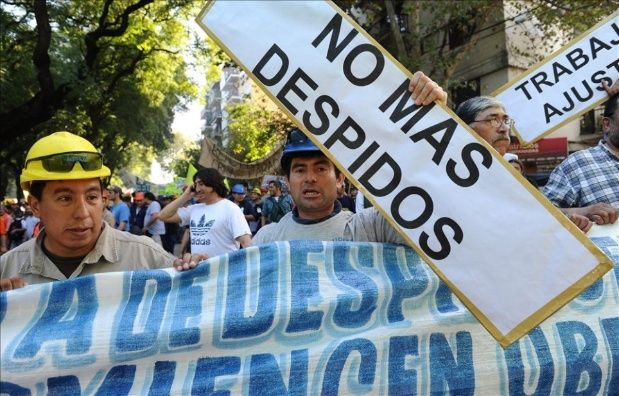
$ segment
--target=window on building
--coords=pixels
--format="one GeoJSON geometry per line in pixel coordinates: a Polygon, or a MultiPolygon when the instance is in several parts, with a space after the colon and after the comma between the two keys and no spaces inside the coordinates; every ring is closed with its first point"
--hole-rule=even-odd
{"type": "Polygon", "coordinates": [[[480,79],[475,79],[465,82],[459,82],[455,84],[451,85],[450,89],[449,89],[452,102],[456,106],[468,99],[480,95],[480,79]]]}

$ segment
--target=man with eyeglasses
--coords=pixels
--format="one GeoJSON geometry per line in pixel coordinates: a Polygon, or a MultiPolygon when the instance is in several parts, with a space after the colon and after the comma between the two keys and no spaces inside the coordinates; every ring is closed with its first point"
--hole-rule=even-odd
{"type": "Polygon", "coordinates": [[[508,116],[504,107],[500,101],[488,96],[478,96],[467,100],[459,105],[456,110],[456,114],[465,122],[482,138],[486,141],[502,156],[507,152],[510,144],[510,132],[511,128],[514,124],[514,120],[508,116]]]}
{"type": "MultiPolygon", "coordinates": [[[[495,98],[487,96],[477,96],[469,99],[459,105],[456,110],[456,114],[474,130],[478,135],[492,146],[501,156],[505,155],[509,147],[510,141],[510,131],[516,122],[507,115],[504,105],[495,98]]],[[[577,226],[585,233],[592,227],[591,219],[582,213],[561,209],[564,214],[577,226]]]]}
{"type": "Polygon", "coordinates": [[[184,263],[165,251],[150,238],[137,236],[117,230],[102,221],[104,204],[103,191],[105,182],[110,175],[110,169],[103,165],[102,156],[88,140],[67,132],[57,132],[38,140],[30,149],[20,179],[22,189],[29,192],[28,201],[35,216],[39,217],[44,226],[39,235],[0,257],[0,290],[5,291],[31,284],[49,282],[104,272],[129,271],[156,268],[167,268],[176,264],[182,269],[184,263]]]}
{"type": "MultiPolygon", "coordinates": [[[[598,224],[611,224],[616,222],[619,216],[619,93],[614,93],[606,103],[602,120],[602,127],[604,136],[597,146],[573,153],[554,169],[544,189],[544,193],[551,202],[568,213],[583,215],[598,224]]],[[[619,91],[619,84],[615,83],[613,87],[606,91],[610,93],[619,91]]]]}

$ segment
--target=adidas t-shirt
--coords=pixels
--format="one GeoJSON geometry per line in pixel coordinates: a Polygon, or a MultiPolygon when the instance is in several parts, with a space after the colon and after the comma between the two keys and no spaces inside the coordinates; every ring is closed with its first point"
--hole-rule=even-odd
{"type": "Polygon", "coordinates": [[[192,254],[206,254],[210,257],[212,257],[239,249],[240,245],[236,238],[246,234],[251,235],[248,224],[240,208],[232,202],[226,199],[222,199],[214,204],[207,204],[201,203],[178,209],[177,213],[181,219],[183,225],[189,225],[191,242],[191,250],[192,254]]]}

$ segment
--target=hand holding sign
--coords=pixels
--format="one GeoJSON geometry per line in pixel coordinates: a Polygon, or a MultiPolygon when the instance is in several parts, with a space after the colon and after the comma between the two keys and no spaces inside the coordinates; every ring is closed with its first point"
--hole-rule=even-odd
{"type": "Polygon", "coordinates": [[[411,93],[412,98],[415,104],[426,106],[436,101],[446,105],[447,99],[447,93],[427,76],[422,71],[416,71],[411,78],[408,89],[411,93]]]}

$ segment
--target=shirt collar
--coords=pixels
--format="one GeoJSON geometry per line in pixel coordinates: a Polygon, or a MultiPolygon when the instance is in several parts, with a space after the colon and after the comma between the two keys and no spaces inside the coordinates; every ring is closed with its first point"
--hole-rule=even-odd
{"type": "MultiPolygon", "coordinates": [[[[34,247],[30,253],[30,266],[22,268],[22,273],[27,274],[29,273],[41,275],[58,280],[65,279],[50,259],[43,253],[42,244],[46,235],[44,227],[36,238],[34,247]],[[47,266],[45,265],[46,261],[50,264],[47,266]]],[[[82,261],[83,264],[92,264],[101,262],[102,257],[108,262],[115,262],[119,260],[119,254],[116,240],[113,234],[113,229],[103,221],[103,228],[95,246],[91,252],[87,254],[82,261]]]]}
{"type": "Polygon", "coordinates": [[[87,264],[100,262],[102,256],[109,262],[115,262],[119,260],[119,254],[117,246],[117,242],[114,237],[112,228],[105,222],[102,222],[102,231],[92,251],[87,254],[83,261],[83,262],[87,264]]]}
{"type": "Polygon", "coordinates": [[[342,207],[340,202],[336,199],[334,202],[334,208],[331,214],[319,219],[304,219],[300,218],[298,213],[298,209],[295,207],[292,212],[292,217],[295,222],[299,224],[309,225],[310,224],[315,224],[320,223],[329,219],[335,216],[341,211],[342,207]]]}
{"type": "Polygon", "coordinates": [[[619,159],[619,157],[618,156],[614,154],[613,150],[609,147],[609,143],[607,143],[605,139],[601,139],[599,143],[598,142],[598,146],[602,148],[610,158],[617,160],[619,159]]]}

